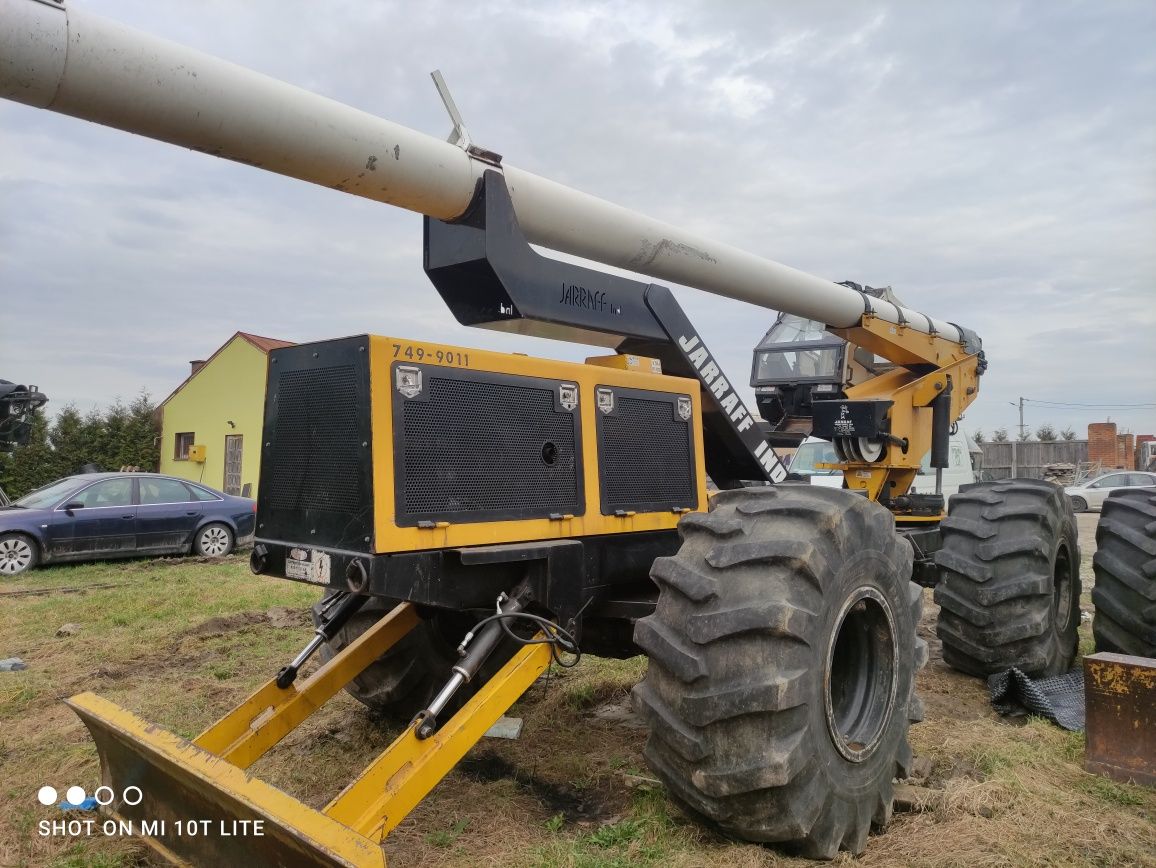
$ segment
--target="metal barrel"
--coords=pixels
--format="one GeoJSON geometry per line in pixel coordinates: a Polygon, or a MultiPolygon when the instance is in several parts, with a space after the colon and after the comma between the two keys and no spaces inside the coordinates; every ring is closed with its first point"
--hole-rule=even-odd
{"type": "MultiPolygon", "coordinates": [[[[482,172],[491,167],[457,146],[217,58],[126,27],[60,0],[0,0],[0,96],[447,220],[460,216],[467,208],[482,172]]],[[[502,166],[519,222],[529,242],[587,259],[843,328],[857,324],[868,303],[879,318],[957,341],[964,337],[956,326],[879,299],[867,299],[857,291],[656,220],[509,165],[502,166]]]]}

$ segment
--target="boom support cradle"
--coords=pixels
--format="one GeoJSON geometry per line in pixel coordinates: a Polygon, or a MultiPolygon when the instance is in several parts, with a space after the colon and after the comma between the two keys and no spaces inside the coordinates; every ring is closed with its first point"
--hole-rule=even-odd
{"type": "Polygon", "coordinates": [[[320,812],[250,775],[245,771],[420,622],[413,604],[403,602],[301,683],[280,689],[274,678],[190,743],[91,693],[81,693],[67,701],[91,732],[101,758],[102,782],[118,796],[105,810],[114,818],[130,824],[159,855],[176,864],[275,864],[301,866],[385,866],[381,842],[547,668],[552,658],[551,644],[526,644],[450,719],[429,738],[418,738],[416,721],[320,812]],[[182,834],[178,823],[193,819],[213,824],[209,834],[182,834]],[[128,788],[138,787],[143,797],[134,805],[123,799],[128,788]],[[228,835],[240,825],[250,833],[228,835]],[[259,820],[262,834],[250,834],[259,820]]]}
{"type": "Polygon", "coordinates": [[[704,455],[707,472],[719,488],[735,488],[750,480],[783,481],[788,472],[763,436],[755,420],[668,288],[541,256],[531,248],[520,227],[502,174],[490,169],[484,175],[472,205],[461,219],[450,223],[425,217],[425,272],[459,322],[466,325],[573,342],[614,347],[618,352],[660,359],[664,373],[698,380],[702,392],[704,455]]]}

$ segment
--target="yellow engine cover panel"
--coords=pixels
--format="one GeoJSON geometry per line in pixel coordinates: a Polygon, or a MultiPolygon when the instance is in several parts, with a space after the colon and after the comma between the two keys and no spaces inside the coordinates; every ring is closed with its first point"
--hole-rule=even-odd
{"type": "Polygon", "coordinates": [[[673,529],[684,512],[707,509],[699,387],[693,379],[373,336],[369,340],[375,552],[382,553],[631,532],[673,529]]]}

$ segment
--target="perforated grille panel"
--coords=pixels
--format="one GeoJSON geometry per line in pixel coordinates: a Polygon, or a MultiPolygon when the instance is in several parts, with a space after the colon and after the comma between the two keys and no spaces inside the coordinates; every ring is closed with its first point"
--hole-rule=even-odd
{"type": "Polygon", "coordinates": [[[557,382],[501,374],[461,371],[424,367],[423,393],[410,400],[395,396],[395,459],[398,472],[398,525],[411,525],[420,520],[477,521],[549,516],[553,513],[580,513],[583,509],[578,411],[568,412],[556,406],[557,382]]]}
{"type": "Polygon", "coordinates": [[[372,451],[369,447],[370,413],[367,339],[355,337],[275,350],[270,356],[258,495],[258,538],[362,551],[371,549],[373,530],[372,451]]]}
{"type": "Polygon", "coordinates": [[[598,413],[599,469],[603,514],[613,514],[616,510],[655,511],[694,507],[697,500],[690,422],[680,418],[676,411],[676,396],[660,393],[649,393],[638,390],[614,390],[614,410],[608,414],[598,413]]]}
{"type": "Polygon", "coordinates": [[[331,368],[279,372],[277,386],[279,410],[273,432],[273,444],[266,458],[270,463],[268,502],[274,508],[295,508],[306,506],[316,509],[353,512],[364,503],[360,483],[360,445],[356,377],[352,365],[331,368]]]}

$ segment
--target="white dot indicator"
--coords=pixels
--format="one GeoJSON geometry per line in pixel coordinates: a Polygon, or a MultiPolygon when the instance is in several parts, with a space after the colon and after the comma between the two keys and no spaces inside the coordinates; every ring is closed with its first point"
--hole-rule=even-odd
{"type": "Polygon", "coordinates": [[[72,805],[79,805],[85,800],[86,796],[85,790],[81,787],[77,786],[70,786],[66,792],[66,800],[72,805]]]}
{"type": "Polygon", "coordinates": [[[58,798],[57,790],[50,786],[44,786],[39,789],[37,796],[38,800],[42,805],[49,806],[55,804],[58,798]]]}

